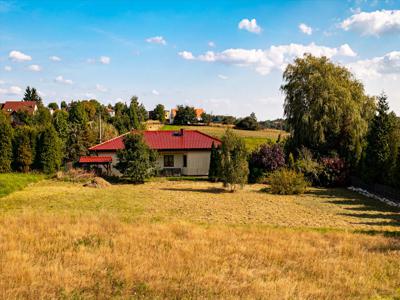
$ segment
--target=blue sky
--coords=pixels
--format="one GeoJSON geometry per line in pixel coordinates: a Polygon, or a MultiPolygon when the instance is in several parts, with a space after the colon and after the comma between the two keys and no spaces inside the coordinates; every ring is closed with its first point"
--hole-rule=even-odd
{"type": "Polygon", "coordinates": [[[106,104],[126,100],[136,94],[149,110],[161,102],[169,109],[178,104],[187,104],[204,108],[211,113],[244,116],[254,112],[260,120],[282,117],[283,96],[279,90],[282,80],[282,69],[297,56],[307,51],[317,55],[326,55],[334,61],[349,67],[364,84],[368,93],[375,95],[384,90],[388,95],[392,109],[400,114],[400,94],[398,88],[400,81],[400,1],[378,1],[177,1],[9,1],[0,0],[0,101],[20,99],[26,85],[37,87],[46,102],[94,98],[106,104]]]}

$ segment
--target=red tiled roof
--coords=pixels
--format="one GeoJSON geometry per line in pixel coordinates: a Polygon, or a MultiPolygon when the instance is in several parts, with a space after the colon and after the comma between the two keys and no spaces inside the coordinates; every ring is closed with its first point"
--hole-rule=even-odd
{"type": "MultiPolygon", "coordinates": [[[[203,133],[196,130],[184,130],[182,131],[142,131],[146,143],[151,149],[160,150],[189,150],[187,149],[197,150],[211,149],[213,143],[217,146],[221,144],[220,140],[203,133]]],[[[120,136],[92,147],[89,150],[99,151],[104,150],[114,150],[123,149],[124,147],[123,139],[126,134],[120,136]]]]}
{"type": "Polygon", "coordinates": [[[79,163],[101,163],[112,162],[112,157],[110,156],[83,156],[79,158],[79,163]]]}
{"type": "Polygon", "coordinates": [[[8,113],[12,113],[12,112],[21,110],[25,110],[30,113],[33,113],[35,109],[36,104],[37,105],[35,101],[6,101],[3,106],[2,109],[4,111],[8,113]]]}

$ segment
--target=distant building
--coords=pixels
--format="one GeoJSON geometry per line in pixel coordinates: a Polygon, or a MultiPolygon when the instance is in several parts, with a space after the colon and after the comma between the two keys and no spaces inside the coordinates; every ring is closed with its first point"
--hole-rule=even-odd
{"type": "Polygon", "coordinates": [[[110,108],[108,108],[106,109],[110,117],[115,117],[115,113],[114,109],[110,108]]]}
{"type": "Polygon", "coordinates": [[[38,109],[37,104],[35,101],[6,101],[5,103],[1,105],[1,110],[11,117],[11,121],[14,122],[18,122],[17,118],[16,117],[16,113],[20,111],[24,111],[29,114],[31,115],[35,114],[38,109]]]}
{"type": "MultiPolygon", "coordinates": [[[[201,115],[205,112],[204,109],[200,108],[195,108],[195,113],[197,121],[201,121],[202,120],[201,115]]],[[[175,117],[177,112],[177,108],[172,108],[170,112],[169,118],[168,118],[171,124],[173,123],[175,117]]]]}

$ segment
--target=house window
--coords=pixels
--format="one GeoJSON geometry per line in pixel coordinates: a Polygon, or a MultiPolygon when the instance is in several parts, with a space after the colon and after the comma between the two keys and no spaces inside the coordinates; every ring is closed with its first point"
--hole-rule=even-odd
{"type": "Polygon", "coordinates": [[[164,167],[174,167],[174,155],[164,155],[164,167]]]}
{"type": "Polygon", "coordinates": [[[187,155],[183,155],[183,167],[187,167],[187,155]]]}

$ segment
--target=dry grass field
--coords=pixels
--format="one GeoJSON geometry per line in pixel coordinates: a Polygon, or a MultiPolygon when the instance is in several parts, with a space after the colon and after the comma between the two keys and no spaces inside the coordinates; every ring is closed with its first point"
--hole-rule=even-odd
{"type": "Polygon", "coordinates": [[[32,184],[23,190],[12,193],[0,199],[0,299],[119,299],[156,298],[161,299],[214,298],[316,299],[398,299],[400,295],[400,211],[396,210],[343,189],[313,189],[303,196],[276,196],[260,192],[261,185],[248,186],[234,194],[224,192],[220,185],[206,182],[169,181],[159,179],[142,185],[117,185],[104,189],[85,188],[77,184],[47,180],[32,184]]]}
{"type": "MultiPolygon", "coordinates": [[[[269,139],[275,142],[278,138],[280,134],[282,139],[288,135],[287,132],[279,130],[272,129],[256,130],[258,131],[244,130],[232,129],[233,132],[244,139],[247,147],[251,150],[264,143],[269,139]]],[[[224,126],[186,126],[170,125],[166,125],[161,128],[164,130],[178,130],[182,128],[189,130],[198,130],[212,136],[219,138],[223,136],[225,132],[228,127],[224,126]]]]}

